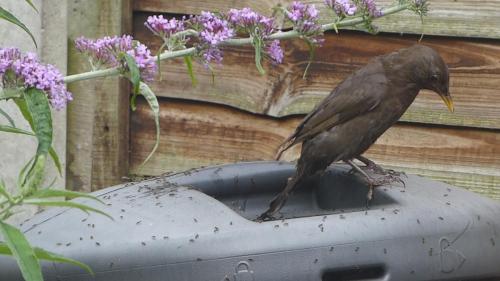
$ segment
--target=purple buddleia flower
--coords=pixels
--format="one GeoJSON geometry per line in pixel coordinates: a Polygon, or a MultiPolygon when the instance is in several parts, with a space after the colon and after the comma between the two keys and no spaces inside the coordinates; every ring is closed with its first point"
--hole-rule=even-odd
{"type": "Polygon", "coordinates": [[[238,30],[242,32],[247,33],[253,37],[258,37],[264,39],[268,36],[275,31],[274,26],[274,22],[273,18],[266,17],[261,15],[249,8],[244,8],[239,10],[237,9],[231,9],[227,14],[228,21],[238,30]]]}
{"type": "Polygon", "coordinates": [[[125,67],[126,64],[123,60],[119,59],[120,53],[126,53],[132,56],[135,60],[141,74],[141,78],[145,81],[149,81],[153,79],[157,67],[155,57],[151,55],[150,50],[144,45],[138,42],[134,42],[132,37],[128,35],[124,35],[122,36],[106,37],[94,40],[81,37],[75,40],[75,46],[79,51],[88,55],[92,64],[93,68],[98,68],[103,65],[114,67],[125,67]]]}
{"type": "Polygon", "coordinates": [[[175,18],[169,19],[171,20],[166,19],[161,15],[157,16],[155,15],[153,16],[149,16],[144,24],[149,29],[154,33],[162,37],[170,37],[171,35],[184,30],[185,29],[185,25],[183,20],[178,20],[175,18]]]}
{"type": "Polygon", "coordinates": [[[11,68],[13,62],[21,58],[21,52],[16,48],[1,48],[0,51],[0,75],[3,75],[7,69],[11,68]]]}
{"type": "Polygon", "coordinates": [[[363,4],[367,12],[370,16],[375,18],[379,17],[383,15],[382,11],[376,7],[375,0],[362,0],[362,4],[363,4]]]}
{"type": "Polygon", "coordinates": [[[235,33],[229,22],[225,19],[219,17],[213,13],[203,11],[200,15],[192,17],[190,20],[191,27],[199,32],[199,42],[196,46],[199,57],[201,57],[204,65],[208,67],[210,62],[215,62],[220,65],[222,58],[222,51],[220,50],[218,45],[227,40],[234,37],[235,33]]]}
{"type": "Polygon", "coordinates": [[[304,4],[300,2],[294,1],[285,13],[287,17],[294,25],[294,29],[302,35],[308,38],[308,40],[315,44],[318,44],[324,41],[320,37],[322,34],[321,26],[318,23],[319,13],[314,4],[304,4]]]}
{"type": "Polygon", "coordinates": [[[34,53],[28,53],[23,56],[19,50],[15,48],[0,48],[0,76],[4,86],[8,86],[7,85],[16,87],[35,88],[45,92],[48,96],[50,103],[55,109],[59,110],[65,107],[68,101],[72,100],[72,94],[66,90],[66,86],[63,81],[63,77],[57,68],[49,64],[42,64],[34,53]],[[7,81],[10,83],[6,83],[4,75],[7,70],[12,71],[16,77],[14,77],[14,81],[7,81]]]}
{"type": "Polygon", "coordinates": [[[209,48],[201,52],[203,53],[202,54],[203,62],[206,68],[207,67],[208,67],[211,62],[214,62],[219,65],[221,64],[223,59],[222,52],[220,49],[216,48],[209,48]]]}
{"type": "Polygon", "coordinates": [[[214,14],[210,12],[206,12],[202,11],[200,15],[194,18],[194,22],[198,24],[201,29],[199,32],[200,39],[206,44],[214,46],[219,44],[224,41],[234,36],[234,30],[230,27],[228,22],[224,19],[218,17],[214,14]]]}
{"type": "Polygon", "coordinates": [[[153,80],[157,70],[156,57],[152,56],[149,49],[143,44],[137,42],[135,48],[134,48],[126,52],[134,58],[138,67],[140,71],[142,80],[147,81],[151,81],[153,80]]]}
{"type": "Polygon", "coordinates": [[[339,16],[350,16],[354,15],[357,11],[357,7],[353,1],[349,0],[324,0],[325,4],[334,10],[335,13],[339,16]]]}
{"type": "Polygon", "coordinates": [[[278,40],[273,40],[268,46],[267,45],[266,52],[269,56],[274,64],[281,64],[283,60],[284,54],[282,49],[280,45],[280,41],[278,40]]]}

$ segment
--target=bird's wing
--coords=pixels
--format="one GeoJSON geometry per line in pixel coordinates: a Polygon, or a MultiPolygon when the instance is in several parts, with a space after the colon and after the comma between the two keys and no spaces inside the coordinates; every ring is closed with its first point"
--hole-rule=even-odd
{"type": "Polygon", "coordinates": [[[296,130],[280,147],[277,156],[278,159],[285,150],[302,141],[310,138],[321,132],[343,123],[355,117],[370,111],[377,107],[381,100],[382,96],[386,90],[386,79],[384,73],[359,73],[359,72],[344,81],[336,88],[320,103],[316,107],[313,111],[309,113],[299,125],[296,130]]]}

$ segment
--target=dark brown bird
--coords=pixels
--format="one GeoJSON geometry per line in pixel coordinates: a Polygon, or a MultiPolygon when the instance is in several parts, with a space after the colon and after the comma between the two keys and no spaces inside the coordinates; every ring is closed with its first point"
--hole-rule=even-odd
{"type": "Polygon", "coordinates": [[[294,132],[280,147],[277,158],[286,150],[296,144],[303,142],[300,157],[297,164],[296,172],[289,180],[284,190],[273,199],[268,210],[258,218],[263,219],[271,218],[283,206],[292,190],[305,179],[318,173],[322,173],[332,162],[343,161],[365,176],[370,187],[367,199],[371,199],[372,188],[387,183],[395,178],[374,179],[364,172],[363,168],[375,170],[380,173],[390,174],[365,157],[361,156],[381,135],[399,119],[415,99],[420,90],[427,89],[436,92],[443,100],[452,113],[454,109],[452,100],[449,92],[449,73],[446,65],[438,53],[429,47],[421,45],[415,45],[374,59],[364,67],[360,69],[340,83],[312,112],[308,114],[294,132]],[[367,165],[362,168],[356,165],[352,159],[358,159],[367,165]]]}

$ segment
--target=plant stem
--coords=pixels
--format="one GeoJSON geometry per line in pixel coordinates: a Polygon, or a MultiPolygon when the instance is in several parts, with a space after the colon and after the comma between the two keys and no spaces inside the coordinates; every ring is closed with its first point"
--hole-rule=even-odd
{"type": "Polygon", "coordinates": [[[110,76],[114,76],[120,74],[119,68],[118,67],[115,67],[111,68],[93,71],[81,73],[80,74],[70,75],[63,78],[64,83],[70,83],[72,82],[85,80],[102,77],[110,76]]]}
{"type": "MultiPolygon", "coordinates": [[[[64,77],[63,82],[68,83],[85,80],[102,77],[119,75],[120,71],[118,67],[111,68],[71,75],[64,77]]],[[[330,23],[322,25],[322,31],[335,30],[338,28],[352,26],[363,23],[364,19],[361,17],[356,17],[354,18],[346,19],[336,23],[330,23]]],[[[196,48],[192,47],[183,50],[173,51],[166,51],[160,55],[160,60],[170,59],[195,54],[196,48]]],[[[294,30],[283,32],[280,31],[270,35],[268,39],[273,40],[277,39],[282,40],[296,38],[300,36],[298,32],[294,30]]],[[[242,38],[230,39],[221,43],[224,46],[233,46],[248,45],[252,44],[252,38],[242,38]]],[[[381,10],[384,17],[385,16],[399,12],[407,9],[409,5],[407,4],[401,4],[381,10]]],[[[173,36],[186,35],[197,35],[196,31],[190,30],[180,32],[173,36]]]]}

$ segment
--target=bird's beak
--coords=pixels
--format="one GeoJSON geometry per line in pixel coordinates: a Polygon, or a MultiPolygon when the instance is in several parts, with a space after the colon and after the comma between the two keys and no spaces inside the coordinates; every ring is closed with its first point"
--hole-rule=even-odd
{"type": "Polygon", "coordinates": [[[448,108],[450,112],[454,112],[454,108],[453,101],[450,94],[449,93],[445,95],[440,95],[440,96],[448,108]]]}

